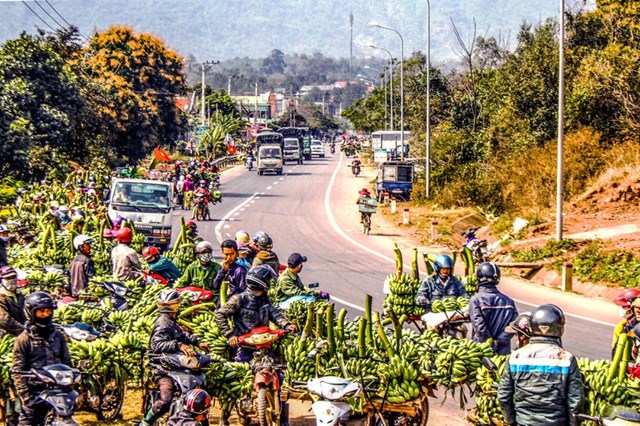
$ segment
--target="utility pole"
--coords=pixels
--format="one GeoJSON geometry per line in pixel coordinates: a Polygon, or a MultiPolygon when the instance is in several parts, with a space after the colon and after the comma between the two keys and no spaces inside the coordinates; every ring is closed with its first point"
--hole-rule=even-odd
{"type": "Polygon", "coordinates": [[[230,75],[228,78],[228,90],[227,90],[229,97],[231,94],[231,81],[232,77],[230,75]]]}
{"type": "Polygon", "coordinates": [[[350,12],[350,80],[353,80],[353,14],[354,13],[350,12]]]}
{"type": "Polygon", "coordinates": [[[257,124],[258,104],[258,81],[256,81],[255,84],[255,91],[254,110],[254,125],[257,124]]]}
{"type": "Polygon", "coordinates": [[[560,242],[563,238],[563,203],[564,181],[563,175],[564,163],[563,153],[564,139],[564,70],[565,58],[564,54],[565,42],[565,0],[560,0],[560,17],[559,40],[559,69],[558,92],[558,115],[557,170],[556,219],[556,239],[560,242]]]}
{"type": "Polygon", "coordinates": [[[204,126],[206,125],[206,119],[205,98],[206,86],[205,79],[206,71],[210,69],[214,65],[219,64],[219,61],[206,61],[201,64],[202,68],[201,89],[201,125],[204,126]]]}

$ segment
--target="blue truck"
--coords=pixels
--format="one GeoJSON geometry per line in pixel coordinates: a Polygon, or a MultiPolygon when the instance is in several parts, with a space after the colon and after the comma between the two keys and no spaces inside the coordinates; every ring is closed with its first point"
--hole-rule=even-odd
{"type": "Polygon", "coordinates": [[[389,196],[400,200],[409,201],[413,187],[414,175],[414,163],[407,161],[386,161],[378,164],[378,171],[376,181],[376,197],[381,202],[383,201],[385,192],[388,192],[389,196]]]}

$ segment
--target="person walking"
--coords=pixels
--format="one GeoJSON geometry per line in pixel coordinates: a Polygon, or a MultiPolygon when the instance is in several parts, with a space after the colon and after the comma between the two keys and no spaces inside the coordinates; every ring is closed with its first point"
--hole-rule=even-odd
{"type": "Polygon", "coordinates": [[[471,297],[469,304],[469,313],[472,326],[472,339],[477,342],[491,341],[494,352],[501,355],[510,353],[510,342],[513,335],[505,331],[506,327],[517,318],[518,314],[514,301],[497,289],[501,274],[500,269],[494,262],[484,262],[476,269],[476,276],[478,288],[478,293],[471,297]]]}
{"type": "Polygon", "coordinates": [[[583,402],[584,396],[583,379],[574,356],[562,348],[561,338],[564,334],[565,318],[561,309],[550,303],[538,307],[531,314],[530,322],[532,337],[527,345],[513,352],[510,356],[498,388],[498,399],[507,424],[522,426],[553,426],[578,425],[577,415],[583,402]]]}

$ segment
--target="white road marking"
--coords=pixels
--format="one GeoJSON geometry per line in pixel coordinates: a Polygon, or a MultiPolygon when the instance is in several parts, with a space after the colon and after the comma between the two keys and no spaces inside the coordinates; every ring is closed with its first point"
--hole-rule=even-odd
{"type": "Polygon", "coordinates": [[[236,212],[232,215],[236,216],[240,215],[240,212],[236,212]]]}
{"type": "Polygon", "coordinates": [[[272,186],[269,186],[265,189],[270,190],[272,189],[272,186]]]}
{"type": "Polygon", "coordinates": [[[284,178],[285,177],[282,177],[278,180],[282,181],[284,178]]]}
{"type": "MultiPolygon", "coordinates": [[[[330,224],[339,235],[350,243],[361,249],[366,251],[377,257],[390,263],[395,264],[395,259],[386,256],[356,241],[345,233],[338,225],[333,214],[330,201],[331,199],[330,194],[341,166],[343,158],[341,154],[339,162],[331,178],[326,190],[324,204],[330,224]]],[[[604,321],[598,320],[575,314],[565,312],[565,316],[567,316],[601,325],[614,327],[616,325],[604,321]]],[[[362,310],[364,309],[359,306],[333,296],[331,296],[332,299],[355,309],[362,310]]],[[[536,307],[538,306],[522,300],[514,299],[516,302],[530,306],[536,307]]],[[[409,266],[405,265],[405,269],[410,270],[409,266]]]]}
{"type": "Polygon", "coordinates": [[[223,239],[220,231],[225,224],[225,221],[231,221],[234,219],[230,217],[248,203],[258,196],[259,193],[255,193],[226,214],[215,227],[215,231],[216,237],[219,243],[222,243],[223,239]]]}
{"type": "Polygon", "coordinates": [[[332,295],[331,296],[331,300],[347,306],[353,308],[362,312],[365,312],[365,309],[359,306],[339,298],[332,295]]]}
{"type": "Polygon", "coordinates": [[[226,229],[230,228],[230,225],[225,225],[224,228],[226,229]]]}
{"type": "Polygon", "coordinates": [[[275,185],[276,185],[280,182],[277,181],[272,184],[275,185]]]}

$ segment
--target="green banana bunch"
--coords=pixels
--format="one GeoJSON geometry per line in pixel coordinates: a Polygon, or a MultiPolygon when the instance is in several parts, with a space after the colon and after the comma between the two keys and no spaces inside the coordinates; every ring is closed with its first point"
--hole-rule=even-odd
{"type": "Polygon", "coordinates": [[[251,395],[254,382],[254,376],[249,363],[231,362],[219,362],[212,363],[206,374],[207,379],[206,382],[207,391],[213,396],[217,397],[221,404],[223,410],[230,410],[236,402],[244,397],[251,395]]]}
{"type": "Polygon", "coordinates": [[[398,355],[395,355],[390,358],[389,363],[384,363],[380,364],[378,371],[383,383],[384,389],[381,393],[389,402],[396,403],[401,403],[418,398],[421,392],[418,380],[418,370],[407,360],[398,355]]]}
{"type": "Polygon", "coordinates": [[[15,339],[12,335],[6,334],[0,340],[0,390],[3,391],[6,387],[10,385],[11,381],[11,370],[13,358],[13,346],[15,339]]]}
{"type": "Polygon", "coordinates": [[[285,371],[285,381],[290,384],[294,381],[305,381],[312,377],[314,377],[316,373],[315,358],[308,358],[307,355],[315,346],[315,342],[309,339],[305,340],[298,336],[294,340],[291,344],[284,348],[284,352],[287,368],[285,371]]]}
{"type": "Polygon", "coordinates": [[[392,310],[397,315],[409,315],[413,316],[425,314],[424,307],[416,305],[415,297],[420,286],[420,281],[405,273],[398,277],[397,274],[392,274],[387,277],[389,288],[391,292],[385,299],[383,306],[388,311],[392,310]]]}
{"type": "Polygon", "coordinates": [[[448,297],[433,301],[431,305],[432,312],[436,313],[461,311],[468,306],[469,302],[469,298],[467,297],[461,296],[457,298],[448,297]]]}
{"type": "Polygon", "coordinates": [[[496,396],[496,386],[502,376],[509,355],[496,355],[490,359],[496,364],[496,370],[490,370],[483,366],[478,368],[476,376],[476,406],[469,414],[469,420],[477,424],[486,425],[503,424],[505,419],[496,396]]]}

